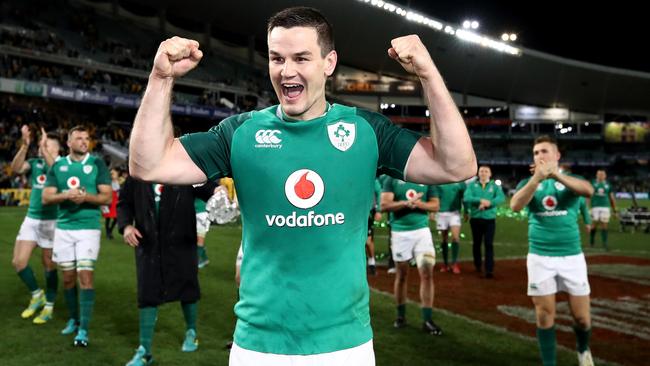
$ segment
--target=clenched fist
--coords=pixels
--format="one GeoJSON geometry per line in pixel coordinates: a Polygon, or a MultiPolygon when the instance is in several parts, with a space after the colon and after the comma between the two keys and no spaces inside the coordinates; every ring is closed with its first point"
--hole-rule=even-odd
{"type": "Polygon", "coordinates": [[[172,78],[173,79],[181,77],[197,66],[203,55],[202,51],[199,48],[199,43],[196,41],[175,36],[162,42],[157,51],[154,61],[152,76],[157,78],[164,79],[172,78]]]}
{"type": "Polygon", "coordinates": [[[427,79],[435,69],[434,64],[430,56],[428,51],[420,39],[417,35],[409,35],[393,39],[391,42],[392,47],[388,49],[388,55],[392,58],[399,62],[406,71],[423,79],[427,79]]]}

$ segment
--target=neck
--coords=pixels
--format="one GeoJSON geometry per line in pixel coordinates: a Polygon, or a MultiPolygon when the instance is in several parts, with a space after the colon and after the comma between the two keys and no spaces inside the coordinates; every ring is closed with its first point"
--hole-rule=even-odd
{"type": "Polygon", "coordinates": [[[308,121],[319,117],[327,113],[328,109],[328,105],[324,97],[315,102],[309,109],[302,114],[297,116],[287,115],[284,111],[284,107],[283,109],[281,105],[283,118],[285,119],[303,121],[308,121]]]}
{"type": "Polygon", "coordinates": [[[79,161],[83,160],[83,158],[88,154],[86,153],[80,154],[73,152],[70,153],[70,158],[75,161],[79,161]]]}
{"type": "Polygon", "coordinates": [[[484,180],[480,179],[480,183],[483,184],[487,184],[490,180],[488,179],[484,180]]]}

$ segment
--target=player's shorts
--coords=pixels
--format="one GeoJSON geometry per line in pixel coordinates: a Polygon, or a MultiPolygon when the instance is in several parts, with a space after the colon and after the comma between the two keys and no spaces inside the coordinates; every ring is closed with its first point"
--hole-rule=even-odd
{"type": "Polygon", "coordinates": [[[241,242],[239,248],[238,253],[236,259],[236,266],[241,267],[243,259],[243,252],[241,242]]]}
{"type": "Polygon", "coordinates": [[[39,247],[46,249],[51,249],[53,246],[54,233],[56,224],[56,220],[42,220],[25,217],[18,234],[16,238],[17,241],[27,241],[36,242],[39,247]]]}
{"type": "Polygon", "coordinates": [[[368,228],[367,235],[368,237],[372,237],[374,234],[374,217],[376,212],[375,210],[371,210],[369,215],[368,218],[368,228]]]}
{"type": "Polygon", "coordinates": [[[423,228],[419,229],[406,231],[391,231],[391,246],[393,261],[400,262],[409,261],[420,254],[429,253],[435,254],[431,232],[428,228],[423,228]]]}
{"type": "Polygon", "coordinates": [[[585,296],[590,294],[590,286],[588,281],[586,260],[583,253],[575,255],[561,257],[549,256],[545,256],[529,253],[527,257],[528,289],[527,296],[544,296],[554,294],[558,292],[566,292],[574,296],[585,296]]]}
{"type": "Polygon", "coordinates": [[[591,216],[593,221],[597,222],[608,223],[610,220],[611,213],[610,212],[610,208],[608,207],[594,207],[592,208],[591,209],[591,216]]]}
{"type": "Polygon", "coordinates": [[[461,227],[461,220],[460,215],[458,211],[451,212],[440,212],[436,214],[436,230],[447,230],[451,227],[461,227]]]}
{"type": "Polygon", "coordinates": [[[66,262],[70,262],[82,260],[97,260],[100,248],[100,244],[101,230],[64,230],[56,228],[54,236],[54,242],[52,260],[57,263],[66,262]]]}
{"type": "Polygon", "coordinates": [[[332,366],[346,366],[350,365],[361,366],[375,366],[375,359],[372,340],[361,345],[347,349],[327,353],[307,355],[287,355],[264,353],[244,349],[234,343],[230,352],[229,361],[229,366],[257,366],[261,365],[270,366],[282,366],[286,365],[299,366],[325,365],[332,366]]]}
{"type": "Polygon", "coordinates": [[[210,228],[210,222],[209,217],[207,212],[196,213],[196,223],[197,235],[201,237],[205,237],[208,232],[210,228]]]}

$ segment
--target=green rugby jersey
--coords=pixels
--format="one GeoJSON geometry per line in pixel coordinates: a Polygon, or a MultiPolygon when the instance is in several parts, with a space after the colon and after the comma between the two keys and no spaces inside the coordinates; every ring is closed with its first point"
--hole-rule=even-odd
{"type": "MultiPolygon", "coordinates": [[[[46,187],[56,187],[59,193],[75,188],[79,189],[84,188],[87,193],[95,195],[98,193],[97,185],[111,185],[111,180],[109,172],[103,160],[88,153],[81,161],[74,161],[68,156],[57,161],[49,171],[47,176],[46,187]]],[[[66,200],[59,204],[56,228],[67,230],[74,230],[101,229],[101,222],[100,224],[101,212],[99,206],[88,203],[76,204],[68,200],[66,200]]]]}
{"type": "Polygon", "coordinates": [[[592,223],[592,219],[586,203],[586,198],[582,196],[579,199],[579,213],[582,217],[583,221],[585,225],[591,225],[592,223]]]}
{"type": "MultiPolygon", "coordinates": [[[[577,217],[579,208],[579,196],[567,188],[560,182],[553,179],[546,179],[540,183],[532,199],[527,206],[529,211],[528,216],[529,222],[528,227],[529,249],[530,253],[547,256],[567,256],[582,253],[577,217]]],[[[517,190],[521,189],[531,178],[526,178],[517,185],[517,190]]]]}
{"type": "Polygon", "coordinates": [[[505,196],[501,187],[502,186],[497,185],[493,179],[484,185],[477,179],[467,185],[463,197],[463,201],[468,212],[471,218],[484,219],[496,219],[496,207],[505,201],[505,196]],[[478,209],[481,199],[489,200],[492,203],[488,209],[480,210],[478,209]]]}
{"type": "MultiPolygon", "coordinates": [[[[436,189],[435,186],[412,183],[397,179],[389,178],[384,181],[383,192],[390,192],[394,193],[394,201],[405,201],[413,197],[418,193],[422,193],[421,201],[426,202],[435,196],[436,189]]],[[[419,209],[413,209],[405,208],[405,209],[390,212],[389,218],[390,220],[392,231],[410,231],[429,227],[429,216],[427,211],[419,209]]]]}
{"type": "Polygon", "coordinates": [[[26,160],[30,167],[29,173],[30,187],[31,185],[30,201],[27,213],[27,217],[40,220],[53,220],[57,218],[57,209],[58,205],[42,205],[42,191],[45,185],[49,168],[47,164],[43,158],[33,158],[26,160]]]}
{"type": "Polygon", "coordinates": [[[467,185],[463,182],[458,182],[456,183],[452,183],[440,185],[435,185],[435,197],[438,197],[440,201],[440,207],[439,212],[449,212],[460,211],[462,207],[463,194],[467,185]]]}
{"type": "Polygon", "coordinates": [[[333,105],[323,116],[307,121],[285,121],[278,106],[229,117],[207,132],[185,135],[179,139],[191,158],[210,180],[230,175],[234,180],[239,200],[243,227],[242,234],[244,258],[241,270],[240,300],[234,308],[238,317],[233,341],[243,348],[264,353],[303,355],[332,352],[361,345],[372,338],[369,313],[369,298],[364,247],[367,235],[367,217],[373,201],[374,178],[379,171],[402,177],[410,152],[421,135],[397,128],[383,115],[340,105],[333,105]]]}
{"type": "Polygon", "coordinates": [[[605,207],[610,208],[610,201],[609,197],[611,190],[610,184],[606,181],[598,182],[597,180],[593,180],[591,183],[594,189],[594,193],[591,199],[591,207],[605,207]]]}
{"type": "Polygon", "coordinates": [[[206,212],[206,201],[204,201],[198,198],[195,198],[194,203],[195,211],[197,214],[201,213],[206,212]]]}

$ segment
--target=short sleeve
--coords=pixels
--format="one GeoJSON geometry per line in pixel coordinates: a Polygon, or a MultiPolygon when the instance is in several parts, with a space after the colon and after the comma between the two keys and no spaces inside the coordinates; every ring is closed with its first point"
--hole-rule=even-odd
{"type": "Polygon", "coordinates": [[[357,109],[357,114],[370,123],[376,135],[379,153],[378,166],[378,170],[380,174],[384,173],[396,178],[404,180],[406,164],[413,148],[422,135],[416,132],[395,126],[389,119],[381,114],[360,109],[357,109]]]}
{"type": "Polygon", "coordinates": [[[102,159],[101,158],[97,158],[96,160],[95,158],[95,164],[97,168],[97,174],[96,185],[111,185],[111,180],[109,171],[106,165],[102,159]]]}

